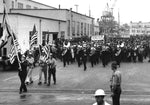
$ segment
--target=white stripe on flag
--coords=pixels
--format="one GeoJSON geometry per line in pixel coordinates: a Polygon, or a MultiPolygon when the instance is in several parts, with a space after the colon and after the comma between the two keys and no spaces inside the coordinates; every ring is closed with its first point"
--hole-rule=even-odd
{"type": "Polygon", "coordinates": [[[13,45],[10,51],[9,59],[10,57],[10,63],[13,64],[15,60],[16,53],[15,52],[15,46],[13,45]]]}

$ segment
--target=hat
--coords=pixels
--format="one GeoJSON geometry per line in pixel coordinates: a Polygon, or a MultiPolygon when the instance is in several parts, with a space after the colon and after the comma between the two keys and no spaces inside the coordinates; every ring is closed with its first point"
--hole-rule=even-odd
{"type": "Polygon", "coordinates": [[[48,54],[51,55],[52,55],[52,53],[48,54]]]}
{"type": "Polygon", "coordinates": [[[106,95],[104,91],[105,90],[99,89],[97,91],[96,89],[94,96],[105,96],[106,95]]]}

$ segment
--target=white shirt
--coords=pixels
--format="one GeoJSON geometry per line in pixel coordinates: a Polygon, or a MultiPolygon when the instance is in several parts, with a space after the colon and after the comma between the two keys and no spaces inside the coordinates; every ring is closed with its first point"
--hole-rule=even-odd
{"type": "MultiPolygon", "coordinates": [[[[111,105],[105,101],[104,100],[104,105],[111,105]]],[[[97,102],[92,105],[98,105],[97,102]]]]}

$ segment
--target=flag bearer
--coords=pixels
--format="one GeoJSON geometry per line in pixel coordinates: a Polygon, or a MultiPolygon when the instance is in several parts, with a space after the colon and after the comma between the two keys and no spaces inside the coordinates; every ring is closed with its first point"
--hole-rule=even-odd
{"type": "Polygon", "coordinates": [[[20,89],[19,93],[21,94],[23,92],[27,92],[27,88],[25,82],[27,74],[27,62],[24,55],[22,55],[21,58],[21,63],[20,61],[21,69],[20,67],[18,73],[21,83],[20,88],[19,91],[20,89]]]}

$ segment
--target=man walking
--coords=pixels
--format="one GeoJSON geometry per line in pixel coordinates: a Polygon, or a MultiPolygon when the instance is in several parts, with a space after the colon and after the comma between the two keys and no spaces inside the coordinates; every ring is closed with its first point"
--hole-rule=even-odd
{"type": "Polygon", "coordinates": [[[49,58],[47,62],[48,66],[48,82],[47,86],[50,86],[51,78],[51,74],[53,77],[54,84],[56,84],[56,61],[51,52],[49,58]]]}
{"type": "Polygon", "coordinates": [[[113,71],[113,73],[111,79],[111,85],[110,86],[112,94],[111,96],[112,96],[113,105],[120,105],[120,101],[121,89],[121,72],[117,70],[117,63],[115,62],[113,62],[111,66],[111,68],[113,71]]]}
{"type": "Polygon", "coordinates": [[[41,68],[39,72],[39,80],[38,85],[41,85],[42,83],[42,72],[44,75],[44,84],[48,83],[47,82],[47,64],[44,56],[42,55],[41,55],[39,60],[39,64],[41,68]]]}

